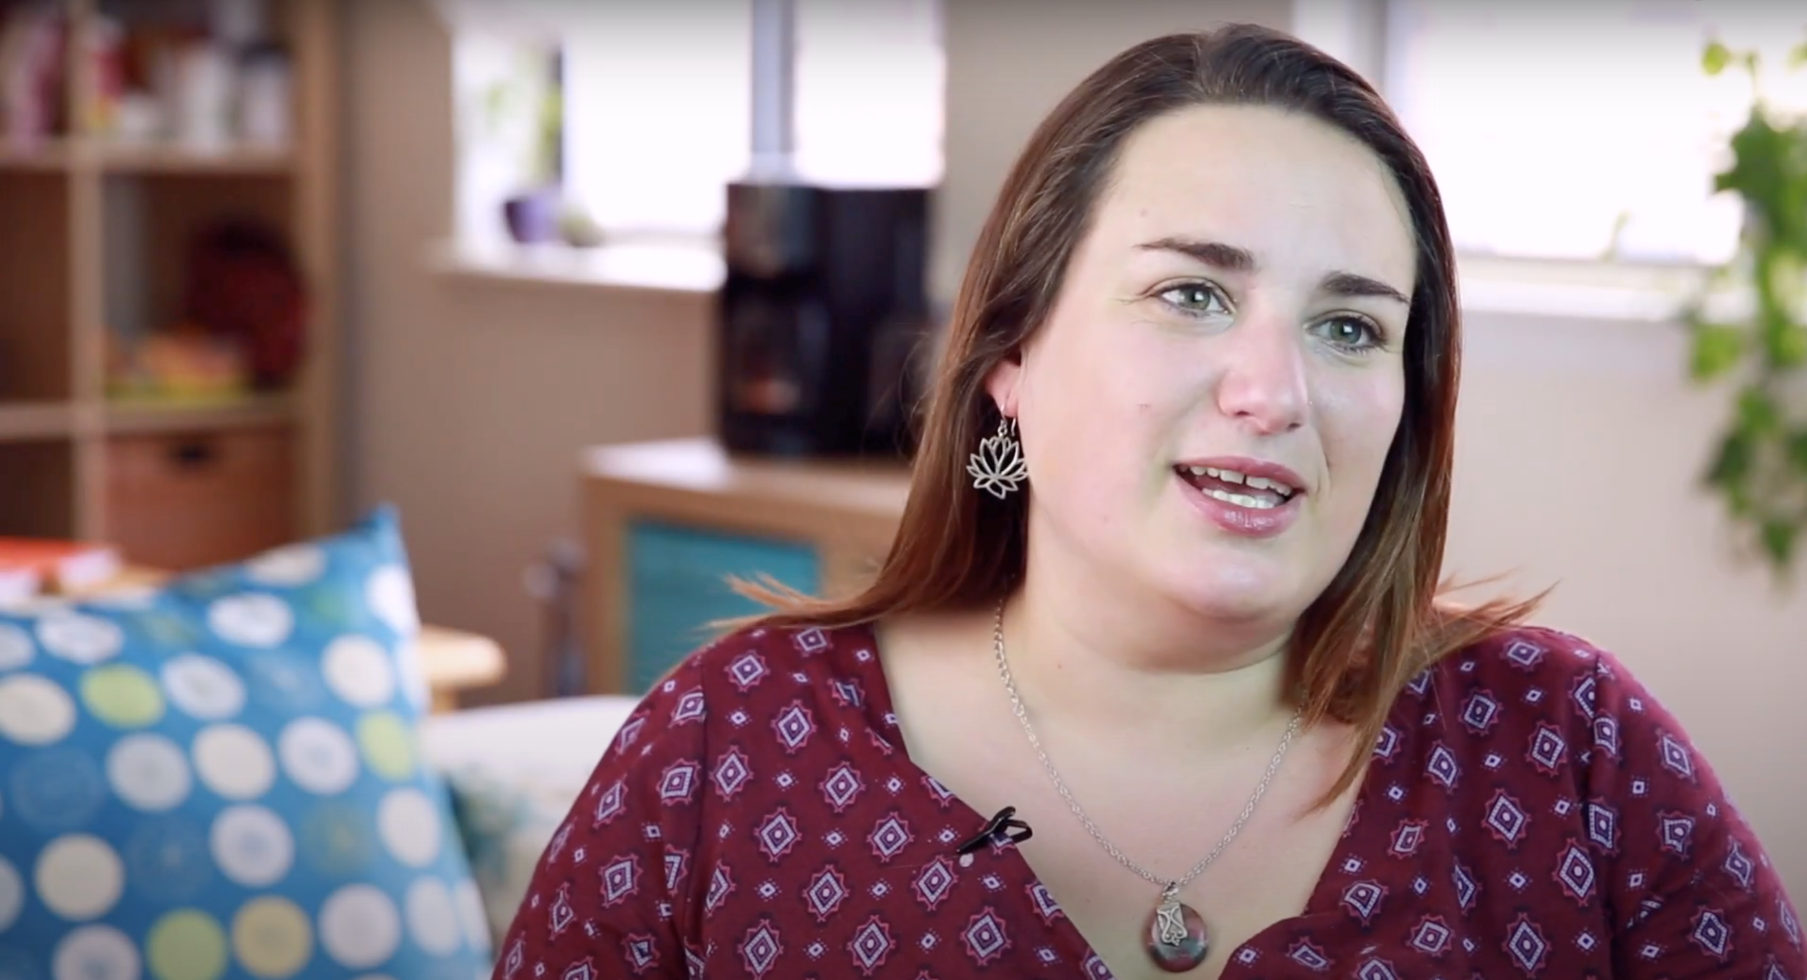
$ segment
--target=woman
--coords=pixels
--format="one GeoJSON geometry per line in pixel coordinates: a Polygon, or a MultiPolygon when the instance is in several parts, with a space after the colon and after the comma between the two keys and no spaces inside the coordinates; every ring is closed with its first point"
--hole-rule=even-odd
{"type": "Polygon", "coordinates": [[[1448,511],[1459,341],[1452,252],[1436,188],[1422,158],[1373,91],[1348,69],[1283,34],[1239,27],[1144,42],[1090,76],[1040,127],[1002,189],[958,299],[900,533],[875,585],[846,603],[769,595],[782,609],[696,653],[644,699],[552,843],[501,953],[497,977],[1136,977],[1807,976],[1798,921],[1761,849],[1679,727],[1614,659],[1570,636],[1519,626],[1529,603],[1456,610],[1433,603],[1448,511]]]}

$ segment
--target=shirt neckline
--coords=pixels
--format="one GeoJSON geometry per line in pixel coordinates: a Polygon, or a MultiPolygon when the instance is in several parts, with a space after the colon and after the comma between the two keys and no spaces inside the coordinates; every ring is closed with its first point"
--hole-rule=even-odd
{"type": "MultiPolygon", "coordinates": [[[[1246,964],[1240,958],[1247,951],[1273,947],[1285,935],[1305,931],[1305,926],[1321,927],[1327,919],[1333,919],[1343,899],[1335,879],[1339,871],[1374,845],[1365,838],[1374,832],[1371,820],[1360,820],[1364,812],[1378,808],[1374,796],[1380,791],[1376,765],[1371,763],[1364,771],[1345,828],[1321,871],[1303,910],[1294,916],[1275,921],[1229,952],[1222,976],[1246,964]]],[[[977,830],[991,820],[917,764],[901,734],[883,661],[884,654],[873,622],[855,626],[857,638],[873,653],[869,658],[850,658],[849,667],[861,676],[870,713],[869,721],[893,746],[895,764],[903,768],[916,786],[925,786],[928,779],[946,795],[948,811],[977,830]]],[[[1109,966],[1086,939],[1016,846],[1008,843],[988,849],[1009,871],[1028,883],[1028,891],[1044,894],[1060,913],[1049,926],[1082,965],[1094,959],[1109,966]]],[[[1399,713],[1402,697],[1396,698],[1390,716],[1399,713]]]]}

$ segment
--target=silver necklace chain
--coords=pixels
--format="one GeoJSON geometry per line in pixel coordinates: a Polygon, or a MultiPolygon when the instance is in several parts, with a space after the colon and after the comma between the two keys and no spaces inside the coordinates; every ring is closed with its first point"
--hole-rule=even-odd
{"type": "Polygon", "coordinates": [[[999,602],[994,621],[994,650],[998,668],[1016,716],[1054,786],[1081,824],[1113,859],[1142,878],[1162,888],[1165,895],[1174,895],[1206,870],[1238,835],[1253,813],[1279,769],[1301,722],[1301,710],[1295,710],[1265,773],[1237,818],[1217,845],[1184,876],[1176,880],[1161,878],[1136,863],[1109,841],[1084,811],[1059,774],[1035,732],[1014,681],[1006,656],[1003,629],[1004,602],[999,602]]]}

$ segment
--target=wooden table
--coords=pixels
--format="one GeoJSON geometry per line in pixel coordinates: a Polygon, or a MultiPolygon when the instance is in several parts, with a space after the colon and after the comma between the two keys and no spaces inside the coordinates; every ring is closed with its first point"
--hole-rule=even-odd
{"type": "Polygon", "coordinates": [[[502,680],[506,672],[506,657],[500,645],[490,638],[477,634],[423,624],[417,643],[426,681],[431,694],[431,708],[436,714],[456,710],[461,692],[493,685],[502,680]]]}

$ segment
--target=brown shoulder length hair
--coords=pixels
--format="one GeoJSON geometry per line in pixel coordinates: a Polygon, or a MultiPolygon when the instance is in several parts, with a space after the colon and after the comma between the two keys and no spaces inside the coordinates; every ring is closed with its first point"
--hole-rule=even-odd
{"type": "Polygon", "coordinates": [[[1288,661],[1309,724],[1330,717],[1358,727],[1358,749],[1325,802],[1352,785],[1400,690],[1430,663],[1524,619],[1537,600],[1459,608],[1437,601],[1450,498],[1460,341],[1453,249],[1436,184],[1423,157],[1376,91],[1349,67],[1296,38],[1261,26],[1233,25],[1214,30],[1157,37],[1120,53],[1084,80],[1040,125],[1011,169],[977,242],[954,306],[920,434],[909,496],[895,539],[872,584],[850,599],[812,599],[777,587],[740,584],[742,592],[773,607],[757,621],[767,626],[854,625],[909,612],[988,607],[1010,592],[1024,573],[1026,550],[1026,492],[1001,500],[973,490],[965,468],[969,455],[1000,421],[984,385],[993,368],[1018,352],[1049,317],[1066,269],[1127,137],[1152,118],[1193,105],[1264,105],[1320,119],[1366,145],[1393,176],[1409,209],[1417,245],[1417,273],[1405,344],[1406,395],[1403,414],[1364,527],[1343,569],[1296,623],[1288,661]]]}

